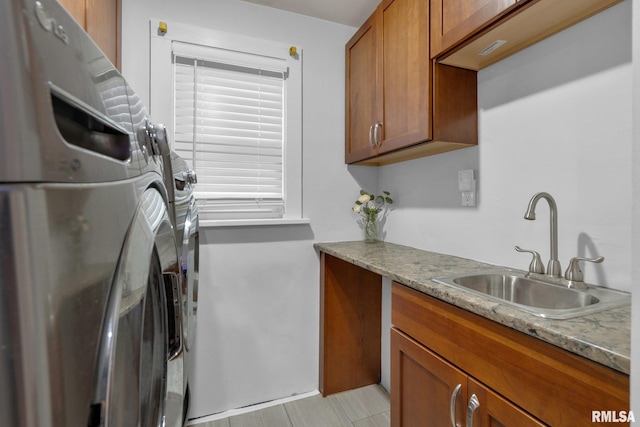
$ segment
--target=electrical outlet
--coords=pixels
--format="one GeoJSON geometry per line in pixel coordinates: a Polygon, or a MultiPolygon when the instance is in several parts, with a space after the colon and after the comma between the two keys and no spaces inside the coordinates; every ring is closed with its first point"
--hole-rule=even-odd
{"type": "Polygon", "coordinates": [[[469,207],[473,207],[476,205],[475,202],[475,193],[474,191],[470,191],[468,192],[462,192],[461,194],[462,202],[462,206],[469,207]]]}

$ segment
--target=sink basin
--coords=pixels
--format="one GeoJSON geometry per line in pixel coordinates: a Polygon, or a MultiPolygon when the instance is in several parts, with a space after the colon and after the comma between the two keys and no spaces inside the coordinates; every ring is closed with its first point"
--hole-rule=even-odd
{"type": "Polygon", "coordinates": [[[598,303],[599,299],[591,294],[534,281],[527,278],[512,275],[496,274],[480,274],[482,275],[467,276],[453,279],[454,283],[463,287],[469,289],[518,304],[545,309],[570,309],[582,307],[598,303]]]}
{"type": "Polygon", "coordinates": [[[576,290],[556,284],[548,283],[528,277],[524,272],[513,270],[490,272],[478,274],[437,278],[436,282],[462,289],[477,294],[511,305],[538,316],[557,319],[567,319],[630,303],[630,293],[623,292],[601,287],[589,286],[587,290],[576,290]]]}

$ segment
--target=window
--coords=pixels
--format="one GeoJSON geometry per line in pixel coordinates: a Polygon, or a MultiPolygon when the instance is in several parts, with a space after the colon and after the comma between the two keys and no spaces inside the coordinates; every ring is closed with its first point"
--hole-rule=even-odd
{"type": "Polygon", "coordinates": [[[301,218],[301,79],[300,50],[290,56],[290,46],[277,43],[168,23],[165,35],[156,30],[152,21],[151,54],[151,113],[156,122],[169,117],[172,122],[167,127],[172,137],[172,147],[197,173],[196,195],[203,224],[212,221],[223,224],[261,220],[293,220],[301,218]]]}

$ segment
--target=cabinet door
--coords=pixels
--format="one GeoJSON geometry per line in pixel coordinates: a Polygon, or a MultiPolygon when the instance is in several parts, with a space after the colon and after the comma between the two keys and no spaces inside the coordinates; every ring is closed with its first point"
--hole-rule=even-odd
{"type": "Polygon", "coordinates": [[[119,32],[118,13],[118,0],[87,0],[86,23],[86,30],[103,52],[116,67],[119,67],[118,58],[119,32]]]}
{"type": "Polygon", "coordinates": [[[120,43],[119,14],[119,0],[59,0],[59,1],[96,43],[103,52],[116,67],[119,68],[118,55],[118,51],[120,43]]]}
{"type": "Polygon", "coordinates": [[[468,378],[468,393],[469,397],[468,402],[471,402],[472,396],[476,396],[478,405],[476,409],[470,413],[469,406],[467,408],[467,427],[543,427],[545,425],[502,397],[486,387],[472,378],[468,378]]]}
{"type": "Polygon", "coordinates": [[[381,48],[379,22],[380,16],[377,10],[363,25],[346,45],[346,98],[345,157],[347,164],[372,157],[377,154],[377,147],[369,141],[373,136],[373,127],[375,123],[382,123],[383,118],[382,107],[382,68],[379,60],[381,48]]]}
{"type": "Polygon", "coordinates": [[[79,24],[82,28],[86,28],[86,21],[85,10],[86,12],[85,0],[58,0],[64,7],[73,17],[79,24]]]}
{"type": "Polygon", "coordinates": [[[462,41],[482,27],[500,17],[503,13],[516,4],[518,0],[431,0],[431,57],[434,58],[451,47],[462,41]]]}
{"type": "Polygon", "coordinates": [[[391,427],[452,426],[452,412],[457,425],[464,425],[463,417],[467,391],[467,376],[463,373],[397,329],[391,328],[391,427]]]}
{"type": "Polygon", "coordinates": [[[382,129],[383,138],[378,152],[384,153],[431,139],[431,67],[429,55],[429,5],[427,0],[386,0],[381,4],[380,12],[382,16],[383,44],[382,54],[384,89],[384,119],[382,129]]]}

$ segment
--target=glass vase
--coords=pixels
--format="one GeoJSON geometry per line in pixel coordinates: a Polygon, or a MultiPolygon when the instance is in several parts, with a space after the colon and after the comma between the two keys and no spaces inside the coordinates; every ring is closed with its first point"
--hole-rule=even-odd
{"type": "Polygon", "coordinates": [[[376,218],[366,218],[364,221],[363,231],[364,235],[364,242],[369,243],[374,243],[379,241],[379,227],[378,222],[376,218]]]}

